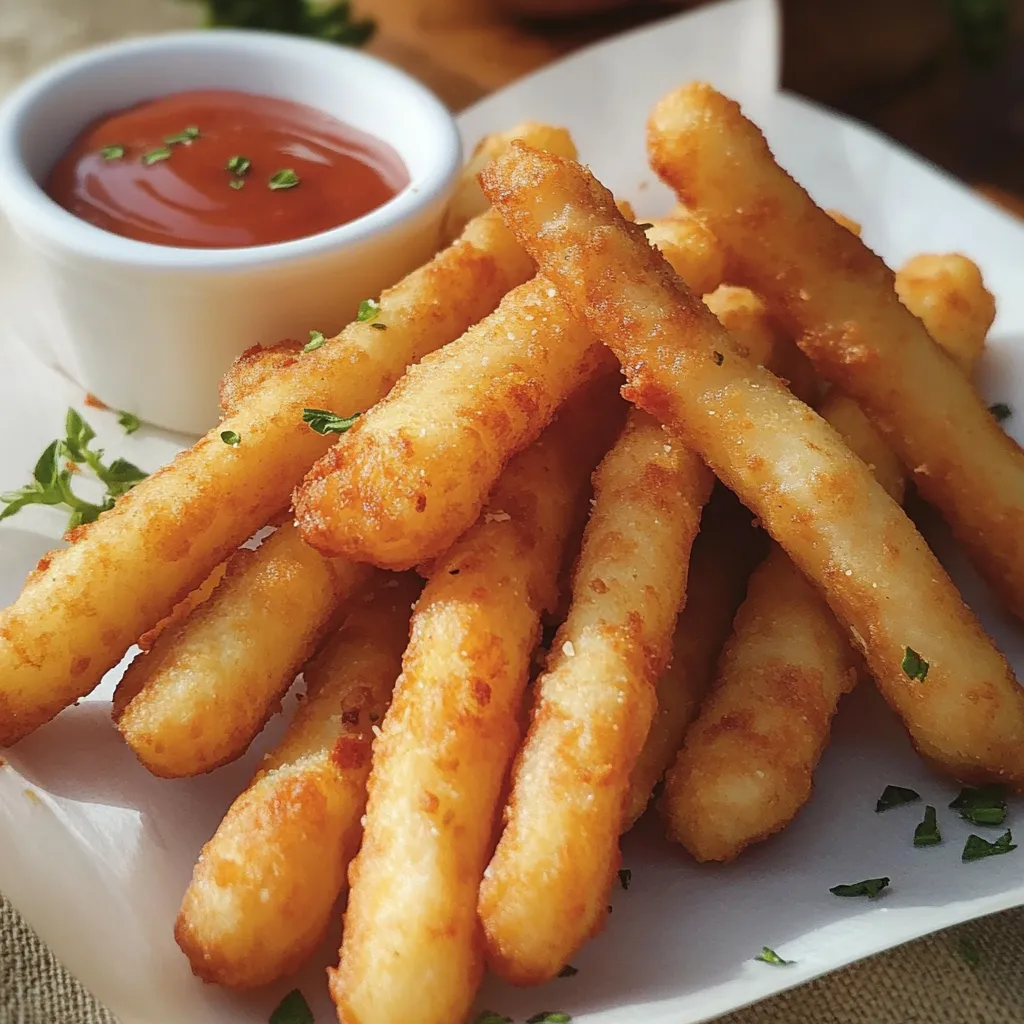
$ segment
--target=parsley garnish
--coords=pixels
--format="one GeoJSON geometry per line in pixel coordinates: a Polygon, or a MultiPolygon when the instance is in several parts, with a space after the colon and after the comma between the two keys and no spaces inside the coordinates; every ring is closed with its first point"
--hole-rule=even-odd
{"type": "Polygon", "coordinates": [[[300,183],[300,178],[294,170],[289,168],[285,168],[274,173],[270,178],[268,182],[268,186],[270,190],[280,190],[293,188],[300,183]]]}
{"type": "Polygon", "coordinates": [[[891,785],[887,785],[876,803],[876,814],[895,807],[922,799],[920,795],[912,789],[891,785]]]}
{"type": "Polygon", "coordinates": [[[724,361],[724,355],[720,352],[714,350],[712,354],[713,360],[716,366],[721,366],[724,361]]]}
{"type": "Polygon", "coordinates": [[[942,840],[937,823],[936,810],[934,806],[928,805],[925,809],[924,818],[915,829],[913,841],[915,847],[925,847],[939,844],[942,840]]]}
{"type": "Polygon", "coordinates": [[[528,1018],[526,1024],[570,1024],[572,1017],[567,1013],[559,1011],[542,1011],[528,1018]]]}
{"type": "Polygon", "coordinates": [[[856,883],[838,885],[830,888],[830,892],[839,897],[866,897],[874,899],[889,885],[891,879],[887,877],[869,879],[856,883]]]}
{"type": "Polygon", "coordinates": [[[123,428],[125,433],[129,435],[135,432],[140,428],[141,424],[139,417],[126,411],[119,411],[116,418],[119,425],[123,428]]]}
{"type": "Polygon", "coordinates": [[[628,890],[630,888],[632,873],[630,869],[620,869],[618,872],[618,879],[623,890],[628,890]]]}
{"type": "Polygon", "coordinates": [[[365,299],[360,302],[356,318],[357,322],[366,323],[374,320],[379,315],[379,303],[372,299],[365,299]]]}
{"type": "Polygon", "coordinates": [[[791,965],[796,961],[787,960],[781,957],[770,947],[764,946],[760,954],[754,957],[754,960],[763,962],[774,965],[791,965]]]}
{"type": "Polygon", "coordinates": [[[227,162],[225,169],[233,173],[239,177],[244,177],[248,172],[251,166],[251,160],[245,156],[237,155],[232,155],[227,162]]]}
{"type": "Polygon", "coordinates": [[[188,144],[192,141],[200,136],[199,128],[194,126],[189,126],[179,133],[165,137],[164,141],[169,147],[178,144],[188,144]]]}
{"type": "Polygon", "coordinates": [[[143,155],[141,159],[144,165],[149,165],[169,159],[172,154],[172,150],[168,147],[162,147],[150,151],[143,155]]]}
{"type": "Polygon", "coordinates": [[[111,161],[121,159],[125,156],[125,148],[120,145],[112,145],[104,147],[100,150],[100,156],[106,161],[111,161]]]}
{"type": "Polygon", "coordinates": [[[239,434],[231,430],[226,430],[221,432],[220,436],[222,441],[227,445],[233,447],[239,446],[241,442],[241,438],[239,434]]]}
{"type": "Polygon", "coordinates": [[[512,1024],[512,1018],[497,1013],[489,1010],[483,1010],[475,1019],[473,1024],[512,1024]]]}
{"type": "Polygon", "coordinates": [[[1011,831],[1007,830],[1001,837],[992,843],[975,834],[971,834],[966,841],[962,854],[962,861],[965,863],[1010,852],[1018,847],[1012,843],[1011,831]]]}
{"type": "Polygon", "coordinates": [[[382,331],[387,329],[387,325],[379,322],[370,323],[370,327],[376,330],[382,331]]]}
{"type": "Polygon", "coordinates": [[[271,1014],[268,1024],[314,1024],[314,1018],[311,1010],[300,990],[294,989],[285,996],[271,1014]]]}
{"type": "Polygon", "coordinates": [[[991,784],[983,786],[963,788],[958,796],[949,804],[950,808],[958,810],[961,818],[977,825],[990,826],[999,826],[1005,821],[1007,810],[1005,787],[999,784],[991,784]]]}
{"type": "Polygon", "coordinates": [[[559,978],[563,978],[572,977],[579,973],[579,969],[571,965],[565,965],[560,971],[558,975],[559,978]]]}
{"type": "Polygon", "coordinates": [[[302,348],[302,353],[308,353],[320,348],[325,344],[326,338],[322,332],[311,330],[309,333],[309,342],[302,348]]]}
{"type": "Polygon", "coordinates": [[[989,407],[989,411],[997,421],[1001,423],[1010,418],[1013,414],[1012,408],[1008,404],[1001,402],[997,402],[989,407]]]}
{"type": "Polygon", "coordinates": [[[922,658],[921,655],[909,647],[905,647],[904,654],[901,664],[901,667],[904,673],[909,679],[923,682],[926,678],[930,667],[929,663],[922,658]]]}
{"type": "Polygon", "coordinates": [[[303,409],[303,422],[307,423],[311,429],[323,435],[331,433],[344,434],[353,426],[360,414],[356,413],[349,417],[343,417],[327,410],[313,409],[303,409]]]}
{"type": "Polygon", "coordinates": [[[245,184],[245,180],[240,178],[231,179],[228,183],[229,187],[235,190],[239,190],[243,188],[245,184]]]}
{"type": "Polygon", "coordinates": [[[981,953],[977,946],[969,938],[963,937],[958,940],[958,949],[965,962],[973,969],[978,967],[981,962],[981,953]]]}

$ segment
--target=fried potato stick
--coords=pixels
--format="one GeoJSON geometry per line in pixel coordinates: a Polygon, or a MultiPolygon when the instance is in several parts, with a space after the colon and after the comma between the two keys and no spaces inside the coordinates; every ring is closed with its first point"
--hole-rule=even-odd
{"type": "Polygon", "coordinates": [[[532,121],[526,121],[506,131],[485,136],[477,145],[464,167],[445,216],[444,236],[449,239],[457,237],[471,218],[484,212],[489,205],[480,188],[477,178],[480,171],[495,157],[508,149],[513,140],[522,140],[534,148],[553,152],[564,157],[576,158],[577,152],[570,134],[566,129],[532,121]]]}
{"type": "Polygon", "coordinates": [[[696,452],[740,498],[809,578],[822,588],[830,605],[865,655],[882,692],[904,720],[919,751],[961,779],[1024,782],[1024,698],[1008,666],[910,521],[829,425],[787,391],[768,371],[751,366],[704,305],[688,293],[638,228],[621,219],[608,192],[577,164],[515,144],[511,153],[492,164],[481,177],[485,192],[579,318],[617,353],[629,380],[625,396],[661,421],[696,452]],[[929,664],[927,684],[901,667],[910,649],[929,664]]]}
{"type": "Polygon", "coordinates": [[[932,342],[923,324],[897,299],[892,271],[853,234],[834,222],[775,162],[760,131],[740,113],[739,106],[705,85],[693,83],[662,99],[650,118],[648,137],[653,168],[713,232],[729,253],[730,274],[762,295],[815,364],[818,373],[857,400],[911,474],[919,492],[940,510],[953,532],[1014,613],[1024,618],[1024,451],[1000,427],[956,364],[932,342]]]}
{"type": "Polygon", "coordinates": [[[171,778],[202,774],[240,757],[280,704],[280,700],[329,627],[339,607],[369,576],[366,566],[342,560],[327,560],[303,543],[295,527],[286,523],[254,550],[241,549],[229,561],[225,577],[208,600],[197,607],[185,621],[162,632],[149,652],[139,655],[129,667],[115,696],[114,711],[116,726],[144,766],[155,775],[171,778]]]}
{"type": "Polygon", "coordinates": [[[674,216],[661,219],[652,223],[645,233],[649,242],[657,246],[669,264],[692,291],[698,294],[710,293],[723,283],[725,271],[725,261],[724,254],[711,232],[695,219],[688,216],[674,216]]]}
{"type": "Polygon", "coordinates": [[[264,759],[250,785],[234,802],[211,840],[203,848],[176,922],[175,937],[199,977],[228,987],[247,988],[268,984],[296,970],[321,941],[345,883],[348,866],[360,843],[374,728],[387,710],[408,638],[411,607],[422,586],[413,574],[399,577],[378,573],[354,601],[344,624],[304,668],[307,692],[281,742],[264,759]]]}
{"type": "Polygon", "coordinates": [[[256,345],[249,348],[236,358],[221,380],[219,387],[219,403],[223,416],[230,417],[236,414],[244,400],[254,393],[273,376],[287,368],[296,365],[302,356],[303,342],[287,340],[271,346],[256,345]]]}
{"type": "Polygon", "coordinates": [[[571,403],[536,443],[514,459],[501,477],[481,518],[435,566],[413,617],[412,634],[392,704],[375,747],[363,844],[350,873],[351,888],[338,969],[331,974],[331,988],[342,1024],[448,1024],[465,1019],[483,971],[482,942],[476,912],[478,886],[493,843],[502,783],[520,735],[518,716],[543,609],[553,607],[563,544],[592,468],[621,420],[621,406],[611,387],[612,408],[590,395],[571,403]]]}
{"type": "Polygon", "coordinates": [[[380,312],[373,323],[352,323],[339,336],[271,378],[229,417],[172,463],[137,485],[96,522],[76,530],[71,548],[47,555],[28,579],[18,600],[0,615],[0,747],[15,742],[90,690],[136,639],[166,615],[222,561],[288,503],[291,489],[330,443],[302,422],[303,408],[326,408],[345,415],[366,409],[382,397],[412,362],[456,337],[495,307],[505,292],[530,277],[532,264],[492,212],[473,220],[460,240],[380,296],[380,312]],[[219,436],[225,428],[238,434],[241,444],[229,447],[219,436]]]}
{"type": "Polygon", "coordinates": [[[714,479],[700,458],[669,436],[655,419],[633,408],[623,433],[594,474],[594,500],[575,574],[570,612],[555,638],[546,670],[535,683],[531,726],[517,756],[503,833],[480,886],[479,907],[490,969],[515,984],[537,984],[556,976],[572,954],[603,926],[607,914],[608,894],[620,862],[618,839],[630,777],[656,711],[655,683],[667,666],[677,615],[685,594],[690,552],[714,479]]]}

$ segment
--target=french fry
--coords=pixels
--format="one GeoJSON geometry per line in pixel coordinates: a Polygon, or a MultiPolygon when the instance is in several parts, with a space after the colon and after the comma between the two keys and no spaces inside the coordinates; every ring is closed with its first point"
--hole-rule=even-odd
{"type": "Polygon", "coordinates": [[[621,420],[613,385],[595,405],[593,393],[574,400],[537,442],[509,463],[480,519],[434,567],[413,617],[412,634],[392,703],[375,747],[363,844],[350,872],[351,887],[339,965],[331,975],[331,989],[342,1024],[448,1024],[465,1019],[483,970],[482,942],[476,912],[478,886],[493,843],[502,783],[520,735],[518,717],[543,608],[553,608],[562,547],[590,471],[621,420]]]}
{"type": "Polygon", "coordinates": [[[327,560],[303,543],[294,525],[284,524],[255,550],[241,549],[229,560],[224,578],[207,601],[201,603],[184,621],[163,631],[149,652],[139,655],[128,668],[115,696],[114,711],[116,726],[143,765],[156,776],[174,778],[205,773],[242,755],[280,704],[280,700],[329,627],[339,607],[368,576],[368,567],[343,560],[327,560]]]}
{"type": "Polygon", "coordinates": [[[298,363],[302,354],[303,342],[287,340],[271,346],[252,346],[237,357],[221,380],[219,387],[219,403],[223,416],[230,417],[237,413],[243,401],[265,384],[272,376],[298,363]]]}
{"type": "Polygon", "coordinates": [[[364,410],[382,397],[411,363],[456,337],[495,307],[503,294],[529,277],[533,266],[494,213],[488,212],[470,223],[461,239],[383,294],[375,322],[350,324],[339,336],[271,378],[230,416],[176,460],[137,485],[96,522],[75,531],[71,548],[49,553],[30,576],[17,602],[0,614],[0,746],[11,745],[90,690],[136,639],[166,615],[222,561],[288,503],[291,490],[330,443],[302,422],[303,408],[327,408],[343,414],[364,410]],[[221,441],[221,431],[232,430],[242,440],[234,448],[221,441]]]}
{"type": "Polygon", "coordinates": [[[864,654],[883,694],[903,719],[918,749],[954,776],[971,781],[996,780],[1024,785],[1024,698],[1008,666],[910,521],[828,424],[795,398],[767,371],[751,366],[708,310],[685,289],[637,227],[622,220],[606,190],[577,164],[515,144],[510,154],[492,163],[481,177],[484,191],[581,321],[616,352],[629,380],[625,396],[665,424],[697,453],[758,517],[803,572],[823,590],[831,607],[864,654]],[[916,654],[928,665],[927,688],[917,673],[903,668],[916,654]]]}
{"type": "Polygon", "coordinates": [[[506,131],[485,136],[477,145],[464,167],[445,216],[444,237],[451,239],[457,237],[472,218],[484,212],[488,206],[477,180],[477,175],[494,157],[508,149],[512,141],[521,140],[536,148],[556,153],[561,156],[575,158],[577,151],[570,134],[566,129],[532,121],[526,121],[506,131]]]}
{"type": "Polygon", "coordinates": [[[573,583],[572,605],[549,654],[547,669],[535,683],[532,721],[516,760],[503,833],[480,886],[479,907],[490,969],[515,984],[537,984],[556,976],[572,954],[605,924],[609,891],[620,861],[618,840],[630,777],[656,711],[655,684],[667,665],[677,614],[685,593],[690,551],[714,479],[698,457],[667,434],[658,422],[634,408],[622,434],[595,472],[593,505],[573,583]]]}
{"type": "Polygon", "coordinates": [[[374,728],[388,708],[409,634],[410,610],[422,587],[415,575],[397,577],[379,573],[354,601],[345,622],[304,669],[307,692],[281,742],[263,760],[249,787],[236,799],[199,858],[175,925],[175,937],[199,977],[228,987],[249,988],[271,983],[297,969],[321,941],[345,882],[348,866],[360,843],[374,728]]]}
{"type": "MultiPolygon", "coordinates": [[[[673,269],[692,291],[698,294],[710,293],[720,286],[724,278],[725,268],[724,254],[713,235],[700,222],[689,216],[682,217],[674,216],[655,221],[646,231],[647,240],[656,246],[673,269]]],[[[571,154],[558,154],[566,157],[571,154]]]]}
{"type": "Polygon", "coordinates": [[[775,162],[760,131],[740,113],[739,107],[704,84],[691,84],[669,95],[657,104],[649,123],[649,148],[654,168],[713,232],[728,253],[731,277],[759,292],[810,357],[820,375],[840,387],[860,404],[905,466],[922,496],[939,509],[955,535],[1016,616],[1024,616],[1024,451],[999,426],[972,385],[897,298],[892,272],[852,233],[835,223],[775,162]]]}
{"type": "MultiPolygon", "coordinates": [[[[222,580],[228,567],[228,562],[221,562],[202,583],[174,606],[168,615],[140,637],[137,642],[140,649],[144,652],[151,650],[160,634],[172,626],[177,626],[190,616],[197,607],[209,599],[222,580]]],[[[118,713],[116,700],[115,696],[115,713],[118,713]]]]}

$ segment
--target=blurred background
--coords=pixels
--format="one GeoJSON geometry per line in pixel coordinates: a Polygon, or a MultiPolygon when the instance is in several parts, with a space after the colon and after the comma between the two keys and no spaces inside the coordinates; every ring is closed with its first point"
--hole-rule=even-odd
{"type": "MultiPolygon", "coordinates": [[[[779,0],[783,11],[784,87],[870,123],[1024,216],[1024,0],[779,0]]],[[[691,0],[354,0],[353,6],[305,0],[0,0],[0,93],[36,67],[68,51],[105,39],[210,22],[256,25],[323,35],[361,44],[420,77],[457,111],[514,79],[588,43],[700,4],[691,0]]]]}

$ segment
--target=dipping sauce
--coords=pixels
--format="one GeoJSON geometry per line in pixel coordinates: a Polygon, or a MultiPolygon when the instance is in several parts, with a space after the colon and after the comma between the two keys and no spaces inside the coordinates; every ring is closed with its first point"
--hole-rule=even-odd
{"type": "Polygon", "coordinates": [[[146,102],[102,118],[83,131],[54,168],[46,184],[47,195],[79,218],[123,237],[161,245],[190,248],[235,248],[277,243],[313,235],[355,220],[387,202],[410,182],[408,172],[398,154],[384,142],[311,107],[289,101],[234,91],[188,91],[146,102]]]}

